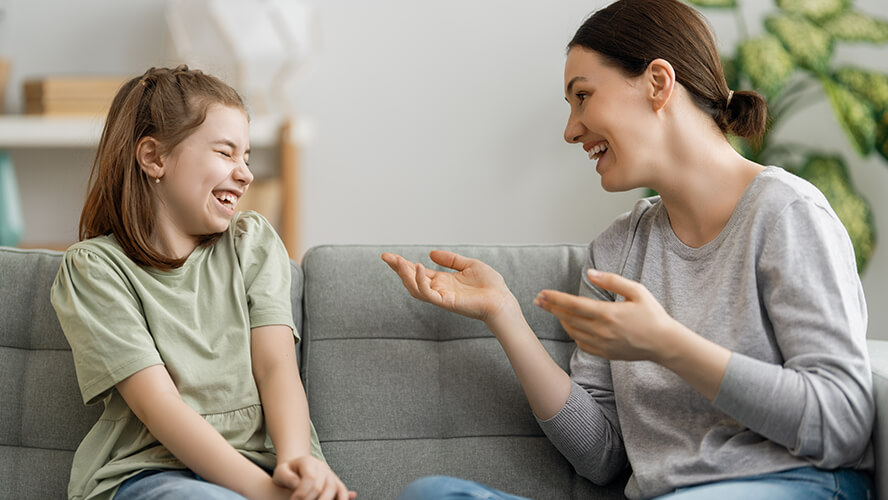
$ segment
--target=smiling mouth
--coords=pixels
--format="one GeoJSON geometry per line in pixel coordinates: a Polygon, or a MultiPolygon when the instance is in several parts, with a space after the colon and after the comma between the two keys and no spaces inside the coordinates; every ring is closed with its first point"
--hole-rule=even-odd
{"type": "Polygon", "coordinates": [[[231,210],[235,208],[239,199],[237,195],[233,193],[225,191],[226,192],[214,192],[213,195],[223,206],[231,210]]]}
{"type": "Polygon", "coordinates": [[[594,146],[588,150],[588,155],[590,160],[598,160],[607,152],[609,148],[609,144],[605,141],[594,146]]]}

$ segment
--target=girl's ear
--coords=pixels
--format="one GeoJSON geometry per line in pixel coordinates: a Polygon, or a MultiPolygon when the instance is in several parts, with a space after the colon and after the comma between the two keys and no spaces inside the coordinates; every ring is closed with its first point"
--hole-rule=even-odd
{"type": "Polygon", "coordinates": [[[650,93],[649,95],[654,111],[659,111],[667,104],[673,94],[675,86],[675,72],[673,66],[666,60],[659,58],[652,61],[649,65],[646,71],[646,78],[650,86],[650,93]]]}
{"type": "Polygon", "coordinates": [[[164,172],[163,160],[160,153],[160,146],[159,141],[152,137],[146,136],[141,139],[137,144],[136,149],[136,158],[142,170],[151,178],[158,179],[162,177],[164,172]]]}

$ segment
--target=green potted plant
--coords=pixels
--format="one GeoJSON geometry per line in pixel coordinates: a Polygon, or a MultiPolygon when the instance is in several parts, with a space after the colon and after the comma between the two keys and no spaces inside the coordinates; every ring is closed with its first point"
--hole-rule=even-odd
{"type": "Polygon", "coordinates": [[[768,102],[770,121],[762,141],[757,144],[735,137],[729,138],[736,149],[746,157],[761,164],[779,165],[808,180],[821,189],[848,231],[856,254],[858,271],[862,274],[875,249],[876,237],[873,214],[869,204],[853,186],[844,158],[840,154],[819,150],[814,136],[811,144],[790,143],[777,138],[774,133],[791,115],[812,104],[818,95],[828,98],[834,114],[856,151],[863,156],[879,154],[888,162],[888,75],[864,68],[835,65],[833,57],[837,43],[885,44],[888,40],[888,22],[853,9],[853,0],[775,0],[776,10],[764,18],[765,35],[749,37],[737,0],[685,0],[696,7],[732,10],[740,30],[740,39],[732,54],[723,54],[722,61],[729,87],[733,89],[753,88],[763,94],[768,102]]]}

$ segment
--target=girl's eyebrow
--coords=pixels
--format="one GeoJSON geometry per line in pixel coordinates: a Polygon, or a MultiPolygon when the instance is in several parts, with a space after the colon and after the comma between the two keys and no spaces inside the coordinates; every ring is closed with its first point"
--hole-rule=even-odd
{"type": "MultiPolygon", "coordinates": [[[[211,145],[212,144],[219,144],[228,146],[233,150],[237,150],[237,146],[233,141],[226,139],[219,139],[221,140],[212,141],[211,145]]],[[[249,154],[251,150],[248,147],[243,154],[249,154]]]]}

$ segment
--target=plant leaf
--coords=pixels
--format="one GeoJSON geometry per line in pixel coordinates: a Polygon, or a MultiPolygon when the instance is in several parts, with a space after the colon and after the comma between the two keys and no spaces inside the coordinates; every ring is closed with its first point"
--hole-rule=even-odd
{"type": "Polygon", "coordinates": [[[840,123],[858,152],[865,157],[870,152],[875,144],[876,124],[874,111],[865,101],[843,86],[824,78],[823,83],[833,109],[838,116],[840,123]]]}
{"type": "Polygon", "coordinates": [[[845,227],[851,239],[854,249],[858,272],[862,274],[874,251],[876,240],[873,212],[868,202],[855,190],[845,165],[840,156],[811,155],[798,174],[821,190],[845,227]]]}
{"type": "Polygon", "coordinates": [[[774,97],[782,90],[790,76],[795,72],[795,67],[791,56],[776,37],[770,35],[766,35],[761,37],[747,40],[740,45],[738,52],[737,65],[749,78],[754,88],[759,91],[768,98],[774,97]]]}
{"type": "Polygon", "coordinates": [[[851,67],[844,67],[837,70],[834,74],[835,80],[868,101],[868,102],[876,112],[880,112],[888,110],[888,75],[862,69],[851,67]]]}
{"type": "Polygon", "coordinates": [[[888,161],[888,109],[882,112],[877,124],[876,141],[876,148],[883,157],[888,161]]]}
{"type": "Polygon", "coordinates": [[[825,74],[828,70],[829,62],[832,56],[834,45],[833,39],[827,32],[816,25],[800,17],[779,16],[769,16],[765,21],[766,29],[778,37],[797,64],[818,74],[825,74]]]}
{"type": "Polygon", "coordinates": [[[821,27],[834,38],[838,40],[857,42],[883,43],[888,42],[888,22],[857,11],[848,11],[827,19],[820,23],[821,27]]]}
{"type": "Polygon", "coordinates": [[[733,8],[737,6],[736,0],[686,0],[688,3],[698,7],[702,7],[706,8],[710,7],[719,8],[733,8]]]}
{"type": "Polygon", "coordinates": [[[822,20],[831,17],[844,11],[851,5],[852,0],[777,0],[777,6],[784,11],[792,14],[801,15],[813,20],[822,20]]]}

